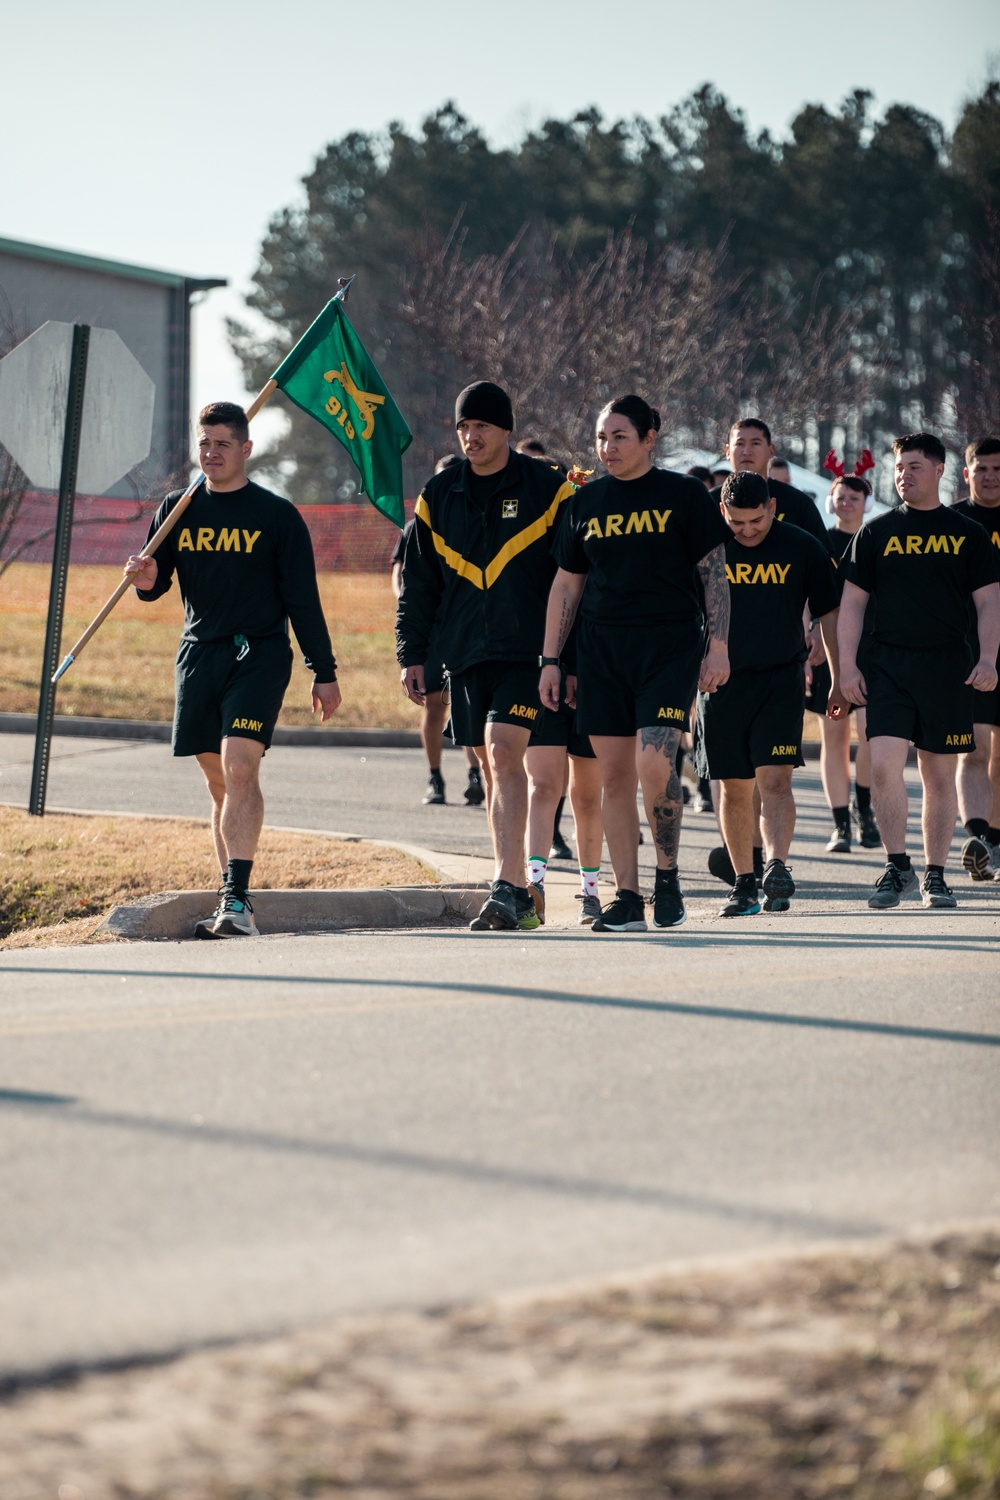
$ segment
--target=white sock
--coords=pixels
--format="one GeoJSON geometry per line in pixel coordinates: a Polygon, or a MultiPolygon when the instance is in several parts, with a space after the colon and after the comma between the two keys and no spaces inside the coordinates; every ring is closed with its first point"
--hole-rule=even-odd
{"type": "Polygon", "coordinates": [[[538,856],[530,856],[528,861],[529,879],[532,884],[544,886],[545,875],[547,868],[547,860],[538,856]]]}
{"type": "Polygon", "coordinates": [[[584,895],[597,897],[598,893],[598,882],[600,867],[588,870],[581,866],[580,871],[582,890],[584,895]]]}

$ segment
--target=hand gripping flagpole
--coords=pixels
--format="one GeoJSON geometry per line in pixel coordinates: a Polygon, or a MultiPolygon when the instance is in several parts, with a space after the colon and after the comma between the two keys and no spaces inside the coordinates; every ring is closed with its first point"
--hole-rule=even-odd
{"type": "MultiPolygon", "coordinates": [[[[53,685],[62,677],[134,582],[133,576],[126,576],[64,658],[51,679],[53,685]]],[[[173,529],[205,481],[205,475],[201,472],[184,492],[155,533],[137,555],[141,558],[150,558],[173,529]]],[[[277,388],[277,383],[270,378],[247,409],[246,416],[248,423],[256,416],[277,388]]],[[[353,274],[350,278],[339,278],[339,289],[333,300],[345,301],[354,278],[353,274]]]]}

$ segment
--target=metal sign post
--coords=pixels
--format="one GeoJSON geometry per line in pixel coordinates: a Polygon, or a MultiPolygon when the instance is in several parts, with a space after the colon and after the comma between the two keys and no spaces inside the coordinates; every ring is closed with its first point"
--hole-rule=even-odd
{"type": "Polygon", "coordinates": [[[52,678],[59,663],[61,638],[80,447],[90,332],[90,326],[77,324],[73,328],[66,417],[58,495],[58,505],[50,590],[29,808],[31,814],[43,817],[44,811],[56,691],[52,678]]]}

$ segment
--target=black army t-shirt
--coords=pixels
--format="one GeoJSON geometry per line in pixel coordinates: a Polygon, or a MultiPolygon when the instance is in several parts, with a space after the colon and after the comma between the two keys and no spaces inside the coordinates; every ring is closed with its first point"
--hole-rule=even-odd
{"type": "Polygon", "coordinates": [[[654,467],[643,476],[625,482],[609,475],[583,486],[566,504],[563,524],[552,551],[559,566],[569,572],[588,574],[581,609],[584,618],[596,622],[637,625],[693,622],[701,618],[702,608],[696,565],[731,534],[718,509],[699,481],[654,467]]]}
{"type": "MultiPolygon", "coordinates": [[[[153,600],[169,591],[175,570],[184,604],[183,641],[204,642],[242,635],[252,639],[284,633],[289,618],[306,661],[321,682],[333,680],[335,665],[318,591],[311,540],[305,521],[292,503],[250,481],[237,491],[219,493],[201,486],[173,530],[155,552],[159,575],[153,590],[141,591],[141,598],[153,600]]],[[[147,542],[180,497],[180,491],[167,496],[150,524],[147,542]]]]}
{"type": "Polygon", "coordinates": [[[820,542],[793,525],[775,520],[764,539],[755,547],[746,547],[731,533],[726,548],[726,570],[730,585],[731,603],[729,650],[731,670],[760,669],[781,665],[806,656],[802,613],[807,602],[813,618],[820,618],[838,607],[838,588],[832,564],[820,542]]]}
{"type": "MultiPolygon", "coordinates": [[[[776,519],[796,526],[825,543],[827,529],[816,505],[809,495],[786,483],[769,478],[767,482],[769,493],[776,503],[776,519]]],[[[718,486],[709,492],[714,500],[721,503],[722,487],[718,486]]]]}
{"type": "Polygon", "coordinates": [[[843,576],[874,597],[874,638],[877,645],[897,647],[913,651],[960,647],[968,638],[970,593],[1000,579],[996,553],[983,527],[943,505],[924,511],[903,505],[861,527],[842,568],[843,576]]]}

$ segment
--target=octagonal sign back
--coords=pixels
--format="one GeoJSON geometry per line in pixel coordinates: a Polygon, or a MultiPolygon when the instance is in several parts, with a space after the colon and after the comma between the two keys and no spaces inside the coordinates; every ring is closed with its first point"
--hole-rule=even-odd
{"type": "MultiPolygon", "coordinates": [[[[80,493],[101,494],[149,454],[155,394],[154,383],[115,331],[92,326],[90,334],[76,488],[80,493]]],[[[34,486],[46,489],[59,489],[74,325],[49,321],[0,360],[0,440],[34,486]]]]}

